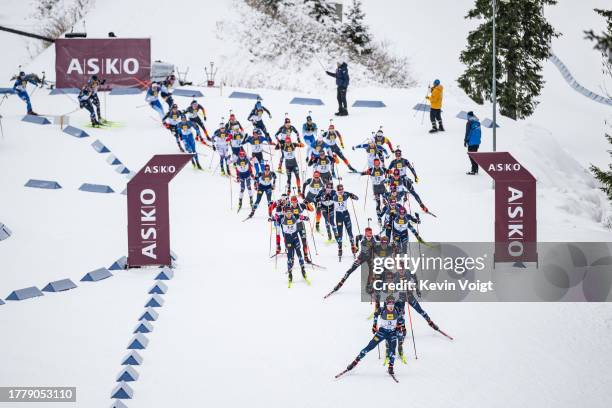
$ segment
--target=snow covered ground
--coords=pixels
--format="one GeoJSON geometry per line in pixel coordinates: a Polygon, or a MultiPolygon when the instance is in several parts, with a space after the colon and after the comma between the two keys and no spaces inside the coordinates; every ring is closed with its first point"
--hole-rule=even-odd
{"type": "MultiPolygon", "coordinates": [[[[359,282],[354,276],[338,295],[322,300],[352,262],[348,257],[338,265],[334,245],[326,245],[319,235],[315,261],[328,269],[309,271],[313,287],[308,287],[298,278],[288,291],[283,259],[276,264],[267,257],[270,231],[262,207],[248,223],[230,207],[230,183],[208,169],[210,150],[200,147],[205,173],[186,168],[171,184],[172,247],[179,256],[175,279],[168,282],[169,290],[147,347],[129,407],[202,406],[293,406],[297,407],[370,406],[390,395],[415,406],[441,407],[456,406],[610,406],[612,309],[606,304],[424,304],[433,319],[457,339],[452,343],[432,331],[419,316],[414,322],[418,359],[395,366],[400,386],[388,379],[374,351],[346,378],[333,382],[333,375],[347,365],[370,338],[370,305],[358,302],[359,282]]],[[[67,292],[0,306],[1,385],[77,385],[79,407],[107,406],[123,358],[157,270],[118,271],[113,277],[97,283],[77,282],[88,271],[109,265],[127,251],[125,195],[78,192],[80,183],[108,184],[119,193],[128,181],[89,146],[97,138],[131,169],[136,171],[155,153],[175,153],[176,145],[139,96],[108,96],[105,115],[124,126],[102,130],[85,128],[93,137],[77,139],[60,132],[58,126],[39,126],[20,122],[24,104],[13,96],[2,105],[4,139],[0,140],[0,220],[11,228],[13,235],[0,243],[0,296],[6,297],[11,290],[69,277],[80,286],[67,292]],[[57,180],[62,190],[39,190],[22,187],[29,178],[57,180]]],[[[358,168],[366,165],[363,152],[348,150],[380,126],[413,162],[421,179],[416,189],[438,218],[426,218],[420,232],[429,241],[490,241],[493,237],[493,193],[489,177],[466,178],[468,162],[462,145],[464,122],[453,117],[460,110],[474,109],[481,118],[490,116],[487,108],[475,107],[452,83],[460,68],[456,60],[469,27],[461,20],[471,1],[453,2],[440,11],[428,2],[394,2],[378,12],[370,0],[366,8],[374,32],[391,36],[393,26],[405,30],[395,41],[408,51],[422,85],[439,76],[447,86],[445,102],[446,134],[429,135],[427,122],[409,109],[423,98],[424,90],[350,89],[349,99],[383,99],[387,109],[350,109],[351,116],[333,120],[346,139],[348,159],[358,168]],[[432,16],[438,16],[453,35],[429,29],[432,16]],[[430,33],[437,47],[430,47],[423,33],[430,33]]],[[[505,119],[498,134],[500,150],[508,150],[538,178],[538,224],[540,241],[610,241],[611,233],[603,224],[611,209],[584,168],[591,162],[602,165],[608,162],[602,122],[610,110],[582,97],[567,86],[552,64],[545,64],[546,86],[534,118],[514,123],[505,119]]],[[[165,32],[153,35],[153,57],[201,68],[224,48],[240,49],[216,40],[215,21],[230,14],[230,0],[206,3],[206,13],[186,13],[165,32]],[[198,38],[207,48],[199,55],[181,42],[190,33],[185,27],[199,27],[198,38]]],[[[120,2],[99,0],[87,23],[90,32],[106,33],[113,16],[112,30],[121,35],[151,36],[152,26],[133,22],[138,10],[142,21],[164,17],[165,8],[144,6],[145,2],[122,3],[126,13],[112,14],[120,2]]],[[[243,124],[253,102],[226,98],[232,89],[202,90],[211,128],[232,108],[243,124]]],[[[274,118],[266,122],[271,129],[280,125],[285,112],[299,125],[310,108],[287,104],[298,93],[257,89],[274,118]]],[[[576,39],[576,29],[567,31],[572,40],[555,44],[555,50],[586,86],[595,73],[577,68],[590,45],[576,39]]],[[[585,16],[596,2],[562,2],[550,19],[566,27],[584,17],[586,27],[593,21],[585,16]]],[[[75,109],[73,96],[47,96],[40,90],[34,94],[34,108],[42,113],[61,114],[75,109]]],[[[334,89],[312,89],[312,94],[325,100],[326,106],[311,109],[316,122],[325,127],[335,106],[334,89]]],[[[366,179],[346,174],[345,189],[363,197],[366,179]]],[[[374,213],[373,202],[356,202],[360,229],[374,213]]],[[[53,65],[51,49],[32,63],[33,71],[53,65]]],[[[88,117],[82,110],[71,116],[73,126],[85,126],[88,117]]],[[[191,10],[195,2],[175,2],[178,10],[191,10]]],[[[234,208],[237,191],[235,184],[232,191],[234,208]]],[[[190,100],[178,97],[181,107],[190,100]]]]}

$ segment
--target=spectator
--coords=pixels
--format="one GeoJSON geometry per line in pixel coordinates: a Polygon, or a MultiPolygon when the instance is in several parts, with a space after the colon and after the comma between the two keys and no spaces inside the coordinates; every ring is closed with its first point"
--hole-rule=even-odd
{"type": "MultiPolygon", "coordinates": [[[[479,120],[472,111],[467,113],[467,119],[465,135],[464,142],[464,147],[467,147],[468,152],[476,152],[479,150],[479,146],[481,142],[481,126],[479,120]]],[[[472,175],[478,175],[478,166],[476,162],[469,156],[471,163],[471,170],[465,174],[472,175]]]]}
{"type": "Polygon", "coordinates": [[[439,78],[433,81],[433,86],[430,90],[431,94],[425,98],[430,101],[430,120],[432,124],[432,129],[428,132],[433,133],[440,131],[445,131],[443,125],[441,116],[441,112],[443,96],[443,87],[441,84],[439,78]]]}
{"type": "Polygon", "coordinates": [[[338,111],[335,115],[340,116],[348,116],[347,105],[347,99],[346,101],[347,90],[349,83],[349,77],[348,68],[346,62],[338,62],[338,66],[335,73],[328,71],[325,72],[331,76],[336,78],[337,91],[338,111]]]}

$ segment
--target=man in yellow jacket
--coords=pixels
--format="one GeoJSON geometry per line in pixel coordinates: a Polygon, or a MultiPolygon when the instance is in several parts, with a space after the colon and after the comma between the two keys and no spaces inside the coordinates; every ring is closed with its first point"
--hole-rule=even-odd
{"type": "Polygon", "coordinates": [[[441,116],[441,112],[443,96],[443,87],[441,84],[439,78],[433,81],[433,86],[430,90],[432,95],[426,97],[430,102],[430,120],[432,124],[432,128],[429,133],[434,133],[440,131],[445,131],[443,125],[441,116]]]}

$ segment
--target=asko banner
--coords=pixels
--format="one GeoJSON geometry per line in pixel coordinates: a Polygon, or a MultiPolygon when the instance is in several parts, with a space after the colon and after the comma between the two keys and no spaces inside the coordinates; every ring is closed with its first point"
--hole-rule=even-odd
{"type": "Polygon", "coordinates": [[[149,161],[127,184],[128,218],[128,266],[171,265],[170,246],[169,204],[168,184],[191,159],[193,155],[185,154],[175,154],[173,155],[155,155],[149,161]]]}
{"type": "Polygon", "coordinates": [[[537,262],[537,227],[536,204],[536,180],[531,173],[520,164],[509,152],[494,152],[492,153],[467,153],[495,180],[495,262],[537,262]]]}
{"type": "Polygon", "coordinates": [[[111,89],[117,87],[135,87],[144,88],[149,80],[151,64],[150,51],[150,39],[131,39],[110,38],[106,39],[56,39],[55,44],[56,58],[55,67],[57,88],[81,88],[91,76],[95,74],[101,79],[107,79],[102,89],[111,89]]]}

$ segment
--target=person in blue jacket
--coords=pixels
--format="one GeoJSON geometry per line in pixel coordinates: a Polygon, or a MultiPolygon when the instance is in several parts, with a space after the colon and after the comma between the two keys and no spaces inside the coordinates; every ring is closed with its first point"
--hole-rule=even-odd
{"type": "Polygon", "coordinates": [[[334,115],[341,116],[346,116],[348,115],[346,98],[347,90],[349,83],[349,77],[348,68],[346,62],[338,62],[338,66],[336,72],[325,71],[327,74],[335,78],[336,78],[337,92],[337,99],[339,107],[338,112],[334,115]]]}
{"type": "MultiPolygon", "coordinates": [[[[471,110],[467,115],[467,119],[465,135],[464,142],[464,147],[467,147],[468,152],[477,152],[481,143],[481,126],[479,120],[471,110]]],[[[465,174],[472,175],[478,175],[478,164],[469,156],[471,164],[471,170],[465,174]]]]}
{"type": "Polygon", "coordinates": [[[26,88],[28,83],[32,84],[37,85],[39,84],[32,75],[26,75],[25,72],[21,71],[18,76],[13,86],[13,90],[19,98],[25,101],[28,115],[37,115],[33,110],[29,96],[26,88]]]}

